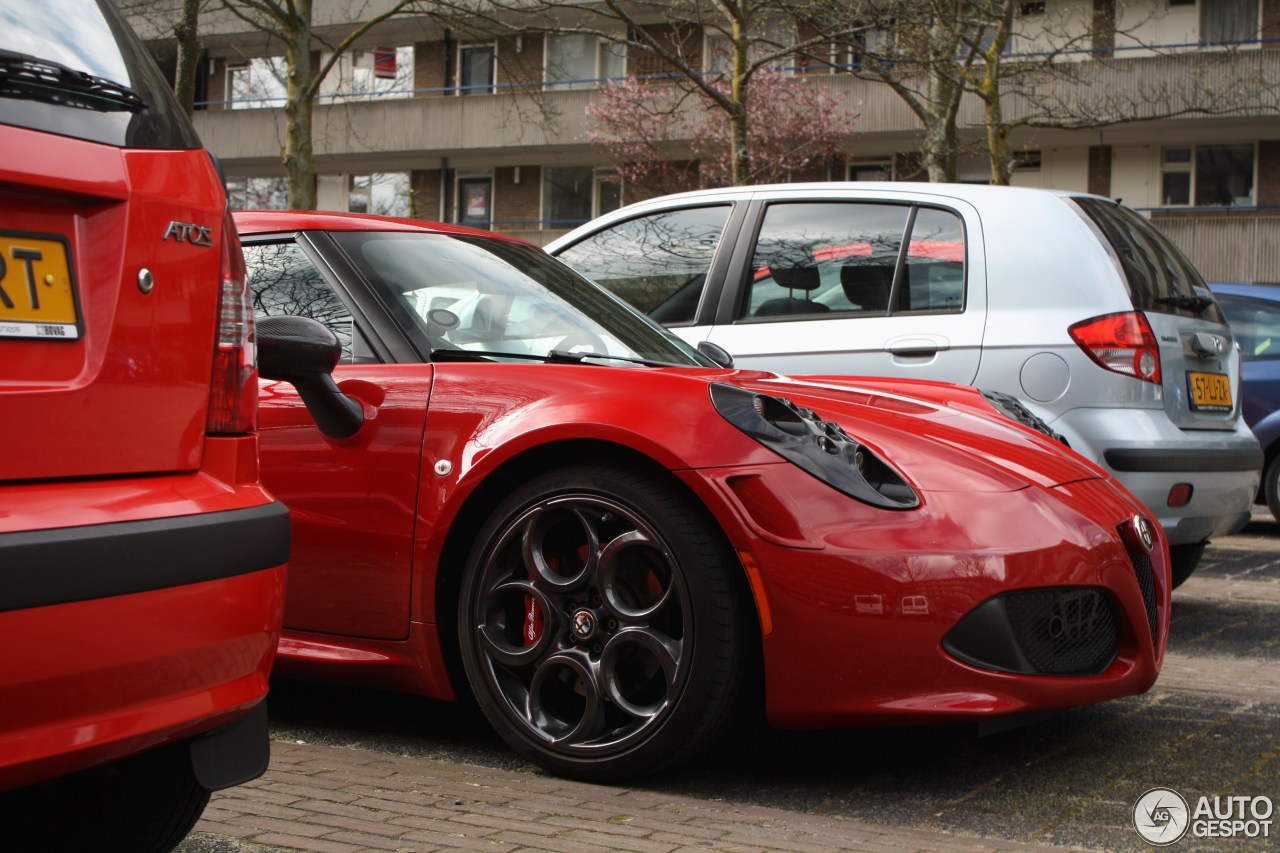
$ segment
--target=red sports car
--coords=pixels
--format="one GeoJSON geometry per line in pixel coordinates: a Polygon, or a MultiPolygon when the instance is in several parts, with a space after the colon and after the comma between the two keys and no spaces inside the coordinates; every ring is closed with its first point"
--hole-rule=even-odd
{"type": "Polygon", "coordinates": [[[892,379],[792,378],[720,366],[534,247],[496,234],[371,216],[285,212],[237,213],[259,320],[260,367],[261,387],[263,481],[292,509],[295,534],[277,673],[378,685],[447,699],[471,691],[496,729],[517,751],[554,772],[598,781],[652,772],[689,758],[727,727],[761,678],[767,718],[780,727],[977,721],[1084,704],[1148,690],[1158,675],[1169,625],[1168,547],[1159,528],[1125,489],[1060,443],[1018,422],[1017,404],[964,387],[892,379]]]}

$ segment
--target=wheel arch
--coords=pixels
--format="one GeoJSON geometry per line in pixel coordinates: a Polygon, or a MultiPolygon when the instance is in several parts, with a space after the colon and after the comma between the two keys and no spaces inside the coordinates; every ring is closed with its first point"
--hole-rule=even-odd
{"type": "Polygon", "coordinates": [[[750,652],[748,671],[753,685],[763,685],[763,650],[760,643],[760,616],[744,569],[716,514],[705,501],[667,467],[634,448],[599,439],[571,439],[549,442],[523,451],[488,473],[466,498],[454,517],[441,549],[434,581],[434,613],[441,650],[455,697],[470,699],[470,689],[463,671],[458,640],[458,602],[465,565],[476,536],[496,503],[516,486],[539,474],[572,465],[601,464],[627,467],[644,473],[672,487],[701,512],[717,532],[726,555],[737,568],[734,585],[744,613],[750,617],[752,634],[757,640],[750,652]]]}

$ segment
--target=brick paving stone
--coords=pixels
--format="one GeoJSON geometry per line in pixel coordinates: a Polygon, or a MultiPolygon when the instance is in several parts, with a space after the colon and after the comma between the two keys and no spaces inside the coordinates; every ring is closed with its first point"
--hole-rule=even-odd
{"type": "Polygon", "coordinates": [[[1209,658],[1168,653],[1165,658],[1161,673],[1154,687],[1156,691],[1180,692],[1215,696],[1221,698],[1272,703],[1280,703],[1280,665],[1273,661],[1225,658],[1209,658]]]}
{"type": "Polygon", "coordinates": [[[306,853],[363,853],[364,849],[357,845],[327,841],[282,833],[268,833],[254,839],[256,843],[306,851],[306,853]]]}

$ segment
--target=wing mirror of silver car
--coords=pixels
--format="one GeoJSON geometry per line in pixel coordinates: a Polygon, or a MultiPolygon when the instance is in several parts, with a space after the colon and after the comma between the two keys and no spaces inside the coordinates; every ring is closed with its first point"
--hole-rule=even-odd
{"type": "Polygon", "coordinates": [[[336,335],[328,328],[312,318],[284,315],[259,318],[256,322],[256,331],[259,374],[262,378],[289,382],[295,387],[321,432],[330,438],[345,439],[358,432],[364,420],[363,408],[360,402],[344,394],[333,380],[332,373],[341,355],[341,345],[336,335]]]}

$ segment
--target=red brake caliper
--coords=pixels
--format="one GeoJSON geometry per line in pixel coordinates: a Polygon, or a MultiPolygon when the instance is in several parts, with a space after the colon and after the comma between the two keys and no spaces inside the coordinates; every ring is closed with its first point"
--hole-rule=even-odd
{"type": "Polygon", "coordinates": [[[534,645],[541,637],[543,630],[543,619],[541,611],[534,597],[526,594],[524,604],[524,617],[523,640],[526,647],[534,645]]]}

